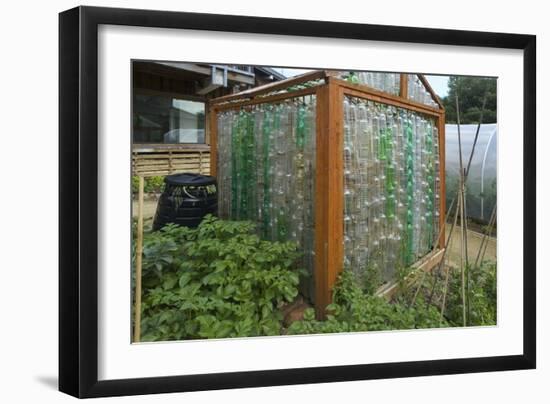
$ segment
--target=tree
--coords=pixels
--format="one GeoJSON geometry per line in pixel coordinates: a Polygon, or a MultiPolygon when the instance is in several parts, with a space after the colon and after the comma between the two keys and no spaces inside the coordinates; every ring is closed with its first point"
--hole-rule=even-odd
{"type": "Polygon", "coordinates": [[[451,76],[448,85],[449,91],[447,96],[442,99],[443,104],[446,110],[446,123],[457,123],[455,95],[458,94],[461,124],[475,124],[479,122],[480,115],[484,94],[487,96],[483,118],[483,123],[497,123],[496,90],[497,78],[477,77],[451,76]]]}

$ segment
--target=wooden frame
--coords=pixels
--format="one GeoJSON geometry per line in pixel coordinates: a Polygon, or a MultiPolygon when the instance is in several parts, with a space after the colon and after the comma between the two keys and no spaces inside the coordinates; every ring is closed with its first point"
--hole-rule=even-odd
{"type": "Polygon", "coordinates": [[[536,88],[536,37],[528,35],[429,29],[342,23],[173,12],[79,7],[61,13],[59,20],[59,236],[59,390],[77,397],[96,397],[313,383],[525,369],[536,368],[536,88]],[[523,350],[516,354],[458,359],[444,359],[287,369],[279,369],[184,375],[112,380],[98,380],[98,163],[98,27],[102,24],[179,29],[206,30],[351,39],[377,41],[519,49],[523,54],[523,229],[518,231],[523,237],[522,299],[523,329],[523,350]]]}
{"type": "MultiPolygon", "coordinates": [[[[325,317],[325,307],[332,302],[332,291],[339,273],[343,270],[344,247],[343,198],[343,104],[344,96],[351,96],[401,108],[434,118],[439,132],[440,192],[440,212],[446,212],[445,199],[445,111],[438,97],[422,75],[417,75],[440,108],[435,108],[409,99],[407,92],[408,74],[400,74],[400,95],[394,95],[360,84],[354,84],[339,78],[332,72],[317,70],[294,77],[234,94],[212,99],[209,105],[211,144],[210,165],[212,176],[217,174],[217,116],[219,112],[231,109],[238,109],[263,103],[275,103],[308,95],[315,94],[317,99],[316,128],[316,159],[315,248],[315,305],[317,317],[321,319],[325,317]],[[318,85],[291,91],[284,91],[290,87],[314,81],[321,81],[318,85]]],[[[440,236],[437,250],[441,251],[445,245],[445,215],[441,213],[439,222],[440,236]]],[[[421,266],[422,270],[429,271],[439,263],[438,259],[433,259],[421,266]]],[[[435,254],[440,260],[442,254],[435,254]]],[[[415,265],[420,266],[421,259],[415,265]]]]}

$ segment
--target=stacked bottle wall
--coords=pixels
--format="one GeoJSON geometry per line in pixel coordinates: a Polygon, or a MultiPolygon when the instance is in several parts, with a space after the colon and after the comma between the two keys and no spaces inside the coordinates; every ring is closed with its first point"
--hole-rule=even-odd
{"type": "Polygon", "coordinates": [[[400,74],[398,73],[361,72],[354,72],[347,72],[342,74],[341,77],[353,83],[365,85],[380,91],[386,92],[395,95],[399,95],[400,85],[400,74]]]}
{"type": "Polygon", "coordinates": [[[427,90],[425,86],[416,74],[408,74],[408,99],[436,108],[438,108],[438,104],[434,101],[431,95],[427,90]]]}
{"type": "Polygon", "coordinates": [[[379,281],[388,281],[394,278],[396,269],[408,266],[432,249],[439,230],[439,188],[438,135],[434,120],[407,110],[355,98],[346,97],[344,103],[344,237],[345,241],[344,268],[354,270],[360,277],[368,273],[370,280],[375,273],[379,281]]]}
{"type": "Polygon", "coordinates": [[[260,104],[256,106],[223,112],[218,115],[218,165],[217,172],[219,199],[219,216],[226,219],[255,221],[260,236],[266,240],[296,241],[303,252],[302,264],[312,275],[314,254],[314,194],[315,172],[315,96],[309,96],[304,98],[296,98],[277,104],[260,104]]]}

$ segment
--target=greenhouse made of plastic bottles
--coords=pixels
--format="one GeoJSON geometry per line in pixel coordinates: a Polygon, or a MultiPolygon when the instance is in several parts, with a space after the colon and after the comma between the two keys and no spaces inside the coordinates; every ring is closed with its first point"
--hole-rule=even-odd
{"type": "Polygon", "coordinates": [[[315,304],[318,317],[322,318],[331,299],[334,284],[340,271],[354,271],[361,280],[382,295],[393,288],[399,271],[413,266],[428,270],[439,262],[442,255],[445,202],[445,119],[442,104],[422,75],[367,72],[314,71],[309,73],[212,100],[209,105],[209,140],[211,147],[211,174],[217,177],[219,216],[225,219],[255,221],[259,237],[270,240],[295,241],[302,252],[301,265],[310,275],[302,290],[315,304]]]}

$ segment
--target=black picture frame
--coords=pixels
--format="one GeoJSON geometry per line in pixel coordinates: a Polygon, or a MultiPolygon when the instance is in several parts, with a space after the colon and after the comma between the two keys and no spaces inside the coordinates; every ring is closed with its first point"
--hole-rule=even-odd
{"type": "Polygon", "coordinates": [[[59,251],[59,387],[61,391],[80,398],[283,385],[495,371],[536,368],[536,95],[536,36],[527,35],[313,21],[160,11],[87,7],[78,7],[59,14],[59,251]],[[324,367],[304,368],[98,381],[98,227],[98,28],[100,24],[321,37],[413,43],[519,49],[523,51],[524,69],[523,85],[524,175],[523,206],[523,351],[522,355],[324,367]]]}

